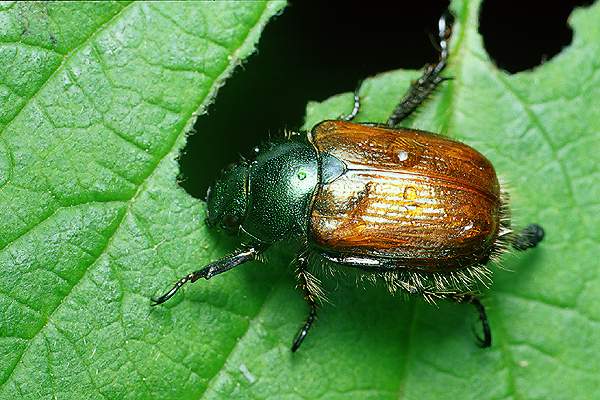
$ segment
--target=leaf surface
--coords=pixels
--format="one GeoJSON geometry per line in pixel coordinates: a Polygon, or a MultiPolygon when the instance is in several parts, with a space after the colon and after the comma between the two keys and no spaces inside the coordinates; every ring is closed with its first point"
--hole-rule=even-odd
{"type": "Polygon", "coordinates": [[[260,298],[239,306],[219,295],[207,303],[188,303],[171,311],[151,312],[148,296],[159,291],[183,269],[190,269],[212,257],[213,241],[205,235],[202,204],[188,196],[176,183],[178,168],[176,158],[197,115],[208,106],[220,85],[238,64],[253,51],[264,24],[285,5],[282,1],[260,2],[119,3],[1,3],[0,16],[0,311],[0,398],[59,398],[88,399],[197,398],[215,375],[260,298]]]}
{"type": "MultiPolygon", "coordinates": [[[[538,221],[548,233],[542,245],[531,252],[506,255],[485,300],[494,336],[493,348],[477,349],[471,330],[478,322],[471,306],[440,303],[437,307],[388,295],[381,286],[355,287],[351,279],[327,280],[332,305],[326,305],[299,353],[289,352],[291,341],[308,310],[295,289],[288,251],[273,252],[267,264],[252,263],[212,280],[191,285],[162,307],[150,308],[148,298],[164,290],[174,279],[224,254],[232,242],[203,228],[203,204],[189,197],[176,185],[176,158],[195,115],[205,107],[234,64],[250,52],[266,19],[281,7],[281,3],[245,3],[243,7],[220,3],[191,3],[182,8],[166,3],[104,4],[101,10],[66,4],[46,8],[34,3],[2,5],[0,47],[0,92],[0,310],[0,398],[135,398],[298,398],[423,399],[454,398],[525,399],[588,399],[600,392],[600,319],[599,232],[600,72],[600,3],[575,11],[570,20],[574,30],[573,43],[552,60],[531,71],[510,75],[496,68],[484,50],[477,28],[479,1],[456,0],[452,6],[456,19],[447,74],[452,77],[408,124],[465,141],[490,158],[511,192],[515,226],[538,221]]],[[[418,71],[391,71],[366,80],[361,89],[363,105],[359,121],[384,121],[418,71]]],[[[306,130],[322,119],[335,118],[352,109],[351,93],[308,105],[306,130]]]]}

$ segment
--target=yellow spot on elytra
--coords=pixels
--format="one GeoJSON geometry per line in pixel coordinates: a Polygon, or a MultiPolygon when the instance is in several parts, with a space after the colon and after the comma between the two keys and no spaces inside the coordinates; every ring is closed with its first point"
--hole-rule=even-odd
{"type": "Polygon", "coordinates": [[[417,197],[417,191],[414,187],[410,186],[407,186],[404,190],[404,199],[407,200],[415,200],[417,197]]]}

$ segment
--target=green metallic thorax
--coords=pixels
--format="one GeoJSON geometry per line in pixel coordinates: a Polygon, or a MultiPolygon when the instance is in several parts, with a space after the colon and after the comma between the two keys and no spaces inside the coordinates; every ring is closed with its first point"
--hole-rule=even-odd
{"type": "Polygon", "coordinates": [[[254,161],[249,165],[248,182],[248,194],[246,212],[241,228],[242,240],[254,242],[271,243],[294,236],[306,236],[309,220],[308,215],[313,196],[318,184],[318,166],[316,150],[307,142],[286,141],[282,143],[274,144],[260,152],[254,161]]]}
{"type": "Polygon", "coordinates": [[[317,152],[309,142],[289,140],[281,143],[270,143],[259,150],[256,159],[250,163],[243,161],[224,170],[207,194],[207,223],[211,226],[218,226],[232,233],[238,233],[243,244],[269,244],[296,236],[307,238],[310,207],[319,182],[317,152]]]}

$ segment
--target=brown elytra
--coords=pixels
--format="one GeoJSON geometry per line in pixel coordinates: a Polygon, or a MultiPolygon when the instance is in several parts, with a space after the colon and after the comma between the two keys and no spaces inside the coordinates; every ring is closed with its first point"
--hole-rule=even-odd
{"type": "Polygon", "coordinates": [[[325,152],[343,162],[347,169],[341,176],[329,183],[321,185],[316,193],[310,218],[310,229],[315,246],[336,254],[388,259],[401,268],[431,271],[449,271],[488,261],[499,233],[502,202],[498,180],[492,165],[483,155],[465,144],[423,131],[362,125],[344,121],[324,121],[314,128],[309,138],[322,157],[325,152]]]}

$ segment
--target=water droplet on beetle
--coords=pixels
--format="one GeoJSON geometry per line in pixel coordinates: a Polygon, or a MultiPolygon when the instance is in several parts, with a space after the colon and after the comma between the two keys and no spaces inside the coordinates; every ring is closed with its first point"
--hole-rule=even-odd
{"type": "Polygon", "coordinates": [[[417,191],[414,187],[410,186],[407,186],[404,190],[403,197],[404,195],[404,199],[408,200],[412,200],[416,199],[417,195],[417,191]]]}

